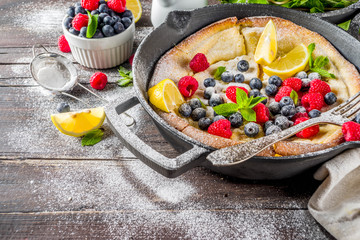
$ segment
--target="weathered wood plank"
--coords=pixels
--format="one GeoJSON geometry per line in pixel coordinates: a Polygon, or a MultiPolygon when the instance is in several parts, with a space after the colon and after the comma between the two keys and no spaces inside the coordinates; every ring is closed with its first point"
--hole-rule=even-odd
{"type": "Polygon", "coordinates": [[[23,212],[44,212],[92,210],[100,211],[123,210],[140,210],[169,209],[178,210],[187,209],[202,210],[211,209],[215,210],[240,209],[264,209],[303,210],[307,209],[307,202],[320,183],[312,178],[311,174],[307,173],[292,179],[277,181],[255,181],[235,179],[213,173],[203,168],[195,168],[175,179],[169,179],[157,173],[138,160],[124,158],[120,160],[110,159],[106,161],[92,160],[57,160],[53,159],[45,160],[32,159],[26,160],[4,160],[0,162],[0,213],[23,212]]]}
{"type": "Polygon", "coordinates": [[[6,239],[60,239],[177,239],[264,239],[271,240],[294,239],[301,240],[310,239],[315,240],[334,239],[319,226],[307,211],[299,210],[285,212],[276,210],[208,210],[204,211],[184,210],[141,210],[139,211],[115,211],[107,213],[102,212],[88,213],[70,212],[31,214],[0,214],[0,235],[6,239]]]}

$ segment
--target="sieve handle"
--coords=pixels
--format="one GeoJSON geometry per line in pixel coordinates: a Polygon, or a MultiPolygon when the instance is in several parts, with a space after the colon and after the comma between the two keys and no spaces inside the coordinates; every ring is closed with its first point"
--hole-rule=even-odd
{"type": "Polygon", "coordinates": [[[35,48],[38,47],[40,47],[44,49],[47,54],[48,52],[48,50],[41,44],[35,44],[37,45],[33,45],[32,50],[33,55],[34,59],[37,55],[35,55],[36,51],[35,53],[35,48]]]}
{"type": "Polygon", "coordinates": [[[138,104],[139,102],[138,98],[134,96],[134,92],[130,91],[105,107],[105,111],[108,122],[113,131],[121,141],[133,154],[150,167],[164,176],[171,178],[176,177],[196,166],[199,166],[202,161],[205,161],[205,157],[209,152],[209,150],[194,144],[191,144],[179,138],[175,139],[181,141],[180,146],[187,146],[188,150],[175,158],[168,158],[155,150],[148,145],[134,133],[123,123],[119,117],[120,114],[138,104]]]}

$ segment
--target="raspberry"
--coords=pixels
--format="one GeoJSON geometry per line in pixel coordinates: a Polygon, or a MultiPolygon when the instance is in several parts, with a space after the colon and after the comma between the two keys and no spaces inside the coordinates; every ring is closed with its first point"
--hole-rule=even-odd
{"type": "Polygon", "coordinates": [[[284,87],[281,87],[275,97],[275,101],[278,102],[285,96],[290,96],[291,93],[293,89],[291,87],[287,86],[282,86],[284,87]]]}
{"type": "Polygon", "coordinates": [[[126,7],[126,0],[108,0],[107,3],[108,7],[112,10],[118,13],[121,13],[125,11],[126,10],[125,5],[126,7]]]}
{"type": "Polygon", "coordinates": [[[262,103],[258,103],[253,109],[256,113],[256,123],[264,123],[268,121],[269,121],[270,113],[269,109],[262,103]]]}
{"type": "Polygon", "coordinates": [[[314,79],[314,80],[310,82],[310,86],[309,93],[319,93],[324,97],[327,93],[331,92],[331,88],[330,87],[327,83],[323,81],[318,79],[314,79]]]}
{"type": "Polygon", "coordinates": [[[351,121],[343,124],[342,129],[343,134],[346,141],[360,141],[360,124],[351,121]]]}
{"type": "Polygon", "coordinates": [[[107,76],[103,73],[101,72],[97,72],[93,74],[90,79],[90,84],[94,89],[101,90],[106,86],[107,82],[107,76]]]}
{"type": "Polygon", "coordinates": [[[226,97],[232,101],[232,102],[237,103],[236,98],[236,90],[237,88],[241,89],[247,94],[248,94],[248,90],[242,87],[235,86],[231,86],[226,89],[226,97]]]}
{"type": "Polygon", "coordinates": [[[208,133],[218,136],[226,138],[230,138],[232,136],[231,125],[230,121],[226,119],[221,119],[211,124],[208,129],[208,133]]]}
{"type": "Polygon", "coordinates": [[[205,55],[201,53],[197,53],[190,62],[189,65],[191,69],[195,72],[200,72],[206,70],[210,65],[205,55]]]}
{"type": "Polygon", "coordinates": [[[59,50],[65,53],[71,52],[71,50],[67,41],[64,35],[61,35],[58,39],[58,44],[59,50]]]}
{"type": "Polygon", "coordinates": [[[185,76],[180,79],[178,83],[178,87],[181,94],[186,97],[190,97],[195,94],[195,93],[198,88],[198,81],[193,77],[189,76],[185,76]]]}
{"type": "Polygon", "coordinates": [[[99,4],[99,0],[81,0],[81,6],[85,9],[90,10],[88,11],[96,10],[98,8],[99,4]]]}
{"type": "Polygon", "coordinates": [[[80,31],[82,27],[87,27],[88,25],[88,16],[84,14],[78,13],[80,14],[78,14],[74,17],[72,22],[73,28],[77,30],[78,31],[80,31]]]}
{"type": "Polygon", "coordinates": [[[301,102],[303,106],[308,112],[314,109],[321,110],[321,109],[324,105],[325,104],[323,96],[319,93],[308,93],[302,97],[301,102]]]}
{"type": "Polygon", "coordinates": [[[290,87],[297,92],[300,91],[300,90],[302,86],[302,80],[300,78],[296,78],[295,77],[291,78],[288,78],[284,80],[283,85],[284,86],[288,86],[290,87]]]}
{"type": "Polygon", "coordinates": [[[304,117],[309,118],[308,113],[304,112],[299,112],[297,113],[293,116],[291,120],[294,122],[299,118],[303,118],[304,117]]]}
{"type": "Polygon", "coordinates": [[[133,65],[134,54],[132,54],[129,59],[130,60],[128,60],[131,66],[133,65]]]}
{"type": "MultiPolygon", "coordinates": [[[[315,125],[307,128],[297,133],[296,136],[300,138],[309,138],[316,135],[319,131],[319,125],[315,125]]],[[[294,124],[295,125],[296,125],[302,122],[309,120],[309,118],[307,117],[299,117],[301,118],[297,118],[294,124]]]]}

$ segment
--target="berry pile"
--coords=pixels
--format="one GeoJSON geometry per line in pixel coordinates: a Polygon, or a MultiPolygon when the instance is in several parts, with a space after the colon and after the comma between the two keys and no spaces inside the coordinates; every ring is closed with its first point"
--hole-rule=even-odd
{"type": "MultiPolygon", "coordinates": [[[[206,78],[203,82],[205,89],[198,91],[199,83],[194,76],[186,76],[180,79],[178,86],[181,94],[189,100],[181,105],[178,110],[179,114],[183,117],[187,118],[191,118],[193,122],[197,123],[200,129],[214,135],[229,138],[232,136],[232,130],[239,127],[249,137],[257,137],[262,129],[265,135],[277,133],[309,119],[319,117],[324,106],[334,104],[337,100],[336,94],[332,92],[329,84],[321,80],[321,76],[317,73],[310,73],[309,75],[303,71],[298,73],[293,77],[282,80],[279,76],[270,76],[266,85],[258,78],[252,78],[248,83],[248,88],[244,85],[236,86],[236,83],[246,84],[244,75],[250,68],[249,62],[245,60],[240,60],[236,66],[237,70],[226,70],[225,66],[220,74],[214,73],[213,77],[206,78]],[[191,98],[196,92],[198,96],[203,96],[205,104],[198,98],[191,98]],[[248,101],[248,105],[242,105],[238,103],[239,99],[243,102],[248,101]],[[257,116],[252,120],[247,115],[252,113],[257,116]],[[219,113],[219,108],[225,108],[230,110],[221,110],[219,113]],[[243,111],[244,106],[247,108],[245,112],[243,111]],[[250,101],[256,101],[252,105],[250,101]],[[216,85],[220,83],[220,87],[216,85]]],[[[196,73],[204,71],[209,68],[209,62],[204,54],[198,52],[189,63],[189,67],[196,73]]],[[[319,126],[317,125],[305,129],[295,135],[300,138],[310,138],[316,135],[319,131],[319,126]]],[[[350,139],[354,139],[351,134],[347,133],[350,139]]],[[[360,124],[360,114],[358,120],[360,124]]],[[[348,131],[349,127],[344,131],[348,131]]]]}
{"type": "Polygon", "coordinates": [[[77,36],[86,38],[87,34],[89,21],[89,17],[87,11],[93,16],[98,16],[96,31],[92,38],[97,38],[110,37],[121,33],[131,25],[133,20],[133,16],[130,10],[126,10],[125,6],[126,4],[126,0],[107,0],[109,1],[101,0],[82,0],[81,3],[79,2],[69,8],[67,12],[67,16],[64,21],[64,25],[67,30],[72,34],[77,36]]]}

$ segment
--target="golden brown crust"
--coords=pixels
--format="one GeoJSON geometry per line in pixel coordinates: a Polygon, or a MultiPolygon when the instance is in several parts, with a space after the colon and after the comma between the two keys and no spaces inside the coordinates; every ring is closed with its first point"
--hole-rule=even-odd
{"type": "MultiPolygon", "coordinates": [[[[234,17],[219,21],[208,26],[189,37],[165,54],[158,63],[151,81],[150,87],[154,85],[165,78],[169,78],[177,82],[181,77],[194,74],[189,67],[188,63],[197,52],[199,45],[212,36],[217,33],[234,27],[238,27],[240,31],[248,27],[264,27],[270,19],[272,19],[278,31],[278,54],[282,55],[288,52],[297,45],[301,43],[307,45],[314,42],[316,46],[314,53],[315,57],[322,55],[328,56],[331,63],[328,70],[343,80],[348,91],[348,95],[351,96],[360,91],[360,76],[356,68],[343,57],[325,38],[318,34],[295,24],[287,20],[274,17],[251,17],[238,20],[234,17]],[[171,65],[171,71],[168,70],[171,65]]],[[[274,145],[274,148],[270,148],[258,155],[269,156],[273,156],[277,154],[285,156],[288,155],[296,155],[316,151],[335,146],[343,141],[341,130],[336,130],[326,138],[324,142],[316,144],[308,140],[306,141],[301,139],[282,141],[274,145]]],[[[160,116],[168,122],[172,126],[198,141],[215,148],[221,148],[239,144],[241,142],[212,135],[208,133],[191,126],[182,118],[173,113],[167,113],[161,112],[160,116]]]]}

